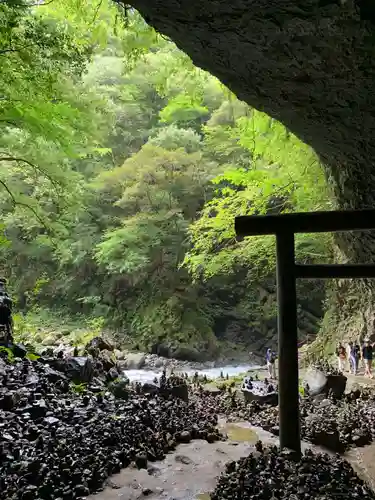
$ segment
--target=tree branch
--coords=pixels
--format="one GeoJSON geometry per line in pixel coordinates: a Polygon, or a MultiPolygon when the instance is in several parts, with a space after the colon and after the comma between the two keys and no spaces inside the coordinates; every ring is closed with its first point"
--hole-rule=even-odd
{"type": "Polygon", "coordinates": [[[4,187],[8,194],[11,199],[12,203],[14,207],[18,206],[22,206],[30,210],[38,220],[48,232],[49,234],[50,230],[43,220],[39,215],[35,209],[29,205],[25,203],[18,201],[17,200],[9,188],[4,181],[0,180],[0,185],[4,187]]]}
{"type": "Polygon", "coordinates": [[[4,161],[21,162],[27,164],[37,172],[41,172],[51,183],[55,189],[58,196],[60,197],[59,188],[59,184],[43,169],[39,166],[37,166],[31,162],[22,158],[8,156],[6,157],[0,157],[0,161],[4,161]]]}
{"type": "Polygon", "coordinates": [[[103,2],[103,0],[100,0],[95,10],[95,12],[92,20],[90,24],[92,24],[96,21],[98,14],[103,2]]]}
{"type": "Polygon", "coordinates": [[[26,208],[32,212],[35,217],[45,229],[53,247],[56,249],[57,245],[52,236],[52,232],[50,227],[46,224],[42,217],[39,215],[35,209],[26,203],[17,200],[16,198],[5,182],[0,179],[0,186],[2,186],[8,194],[11,200],[13,207],[15,208],[19,206],[26,208]]]}

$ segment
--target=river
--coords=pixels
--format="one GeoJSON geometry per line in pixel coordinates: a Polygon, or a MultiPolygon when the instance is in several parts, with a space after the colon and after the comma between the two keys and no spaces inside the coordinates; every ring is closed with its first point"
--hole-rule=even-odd
{"type": "MultiPolygon", "coordinates": [[[[261,366],[239,365],[237,366],[228,366],[209,368],[198,370],[192,369],[180,370],[189,375],[193,375],[197,372],[201,375],[206,375],[210,379],[220,378],[221,372],[226,378],[227,374],[229,377],[238,375],[246,372],[250,370],[256,370],[262,368],[261,366]]],[[[162,370],[131,369],[124,372],[131,382],[152,382],[155,377],[160,377],[162,370]]],[[[175,369],[175,373],[178,373],[178,369],[175,369]]]]}

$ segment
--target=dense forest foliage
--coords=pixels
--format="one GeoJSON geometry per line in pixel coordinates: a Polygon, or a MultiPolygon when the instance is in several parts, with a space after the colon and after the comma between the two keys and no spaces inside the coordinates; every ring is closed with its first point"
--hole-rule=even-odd
{"type": "MultiPolygon", "coordinates": [[[[0,266],[9,281],[19,312],[48,311],[54,315],[94,319],[142,350],[174,349],[174,354],[194,358],[217,355],[221,341],[244,343],[261,349],[275,333],[274,238],[258,237],[235,241],[234,216],[241,215],[329,209],[333,203],[319,162],[313,151],[276,121],[236,99],[217,79],[197,68],[174,44],[152,31],[134,11],[123,12],[105,1],[94,3],[69,0],[25,7],[0,4],[0,130],[0,189],[1,217],[0,266]]],[[[300,287],[301,332],[314,333],[321,315],[322,285],[306,282],[300,287]]],[[[304,235],[297,239],[296,250],[299,261],[327,261],[332,250],[329,236],[304,235]]]]}

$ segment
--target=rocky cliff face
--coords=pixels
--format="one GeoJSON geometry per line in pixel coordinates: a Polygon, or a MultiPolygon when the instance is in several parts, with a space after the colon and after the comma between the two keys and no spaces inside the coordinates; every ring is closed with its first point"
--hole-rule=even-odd
{"type": "MultiPolygon", "coordinates": [[[[221,340],[225,340],[240,347],[245,352],[251,352],[255,355],[261,355],[263,360],[265,350],[269,347],[277,348],[277,303],[275,278],[271,277],[260,285],[241,289],[240,282],[233,295],[233,303],[231,308],[230,301],[227,301],[227,308],[222,308],[222,314],[217,317],[214,328],[216,336],[221,340]]],[[[314,281],[299,281],[297,285],[298,329],[299,338],[301,342],[314,340],[319,330],[323,314],[323,303],[325,296],[325,288],[322,282],[318,283],[314,281]]]]}
{"type": "MultiPolygon", "coordinates": [[[[211,72],[236,93],[238,97],[282,122],[291,130],[315,149],[326,165],[328,178],[334,185],[339,208],[356,209],[374,206],[375,171],[372,163],[375,156],[375,24],[375,3],[371,0],[228,0],[131,0],[130,4],[139,10],[146,20],[159,31],[170,38],[191,57],[195,64],[211,72]]],[[[342,282],[333,295],[339,306],[335,318],[344,331],[358,332],[373,329],[374,286],[369,282],[342,282]]],[[[372,261],[375,244],[373,233],[347,235],[337,239],[339,260],[357,262],[372,261]]]]}

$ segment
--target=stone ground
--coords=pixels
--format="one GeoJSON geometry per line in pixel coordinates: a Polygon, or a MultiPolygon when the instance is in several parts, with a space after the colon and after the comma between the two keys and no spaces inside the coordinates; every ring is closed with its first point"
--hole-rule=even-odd
{"type": "Polygon", "coordinates": [[[223,421],[219,424],[228,434],[228,441],[210,444],[202,440],[197,440],[190,443],[179,445],[174,453],[169,454],[163,461],[151,464],[149,470],[125,469],[117,475],[112,477],[111,485],[102,492],[88,497],[88,500],[138,500],[146,498],[153,500],[204,500],[209,499],[208,492],[214,489],[218,477],[228,461],[235,460],[247,455],[254,449],[253,445],[259,439],[272,443],[277,443],[277,438],[259,429],[252,429],[247,422],[241,422],[234,424],[227,424],[223,421]]]}
{"type": "MultiPolygon", "coordinates": [[[[174,453],[169,454],[163,461],[150,464],[149,470],[125,469],[111,479],[109,486],[102,492],[88,497],[88,500],[140,500],[144,499],[157,500],[209,500],[209,491],[213,490],[218,477],[228,461],[235,460],[250,453],[254,448],[254,443],[259,439],[266,443],[277,444],[279,439],[260,429],[252,427],[246,422],[240,422],[228,424],[224,421],[220,421],[220,426],[228,435],[228,441],[210,444],[205,441],[197,440],[187,444],[179,445],[174,453]]],[[[345,457],[352,465],[360,476],[365,480],[375,489],[375,443],[365,447],[353,449],[346,453],[345,457]]],[[[347,374],[349,390],[354,384],[365,385],[375,385],[375,379],[369,380],[361,373],[356,376],[347,374]]],[[[303,443],[303,449],[310,448],[319,449],[307,443],[303,443]]]]}

